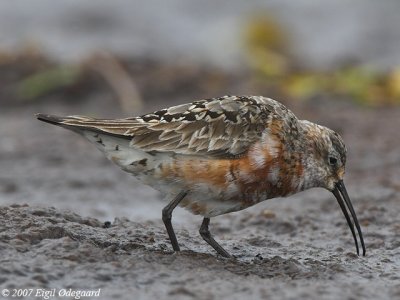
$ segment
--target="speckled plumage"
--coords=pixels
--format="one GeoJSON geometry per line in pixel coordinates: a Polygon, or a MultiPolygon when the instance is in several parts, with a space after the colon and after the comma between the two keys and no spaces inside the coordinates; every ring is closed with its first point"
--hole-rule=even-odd
{"type": "Polygon", "coordinates": [[[322,187],[332,191],[343,177],[346,158],[346,149],[340,136],[328,128],[306,121],[297,119],[295,115],[282,104],[272,99],[259,96],[226,96],[218,98],[201,100],[168,108],[138,117],[112,120],[100,120],[82,116],[58,117],[47,115],[37,115],[41,120],[68,128],[81,134],[95,144],[112,161],[144,183],[156,188],[171,199],[181,192],[185,193],[178,203],[193,213],[202,215],[207,219],[222,214],[243,209],[270,198],[287,196],[314,187],[322,187]],[[336,164],[327,163],[336,160],[336,164]]]}

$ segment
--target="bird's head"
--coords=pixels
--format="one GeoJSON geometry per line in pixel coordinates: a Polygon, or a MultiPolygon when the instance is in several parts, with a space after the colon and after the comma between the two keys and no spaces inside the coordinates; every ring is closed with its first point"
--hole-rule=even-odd
{"type": "Polygon", "coordinates": [[[303,132],[304,144],[302,145],[304,148],[303,163],[306,173],[304,185],[305,185],[305,189],[315,187],[322,187],[332,191],[334,190],[337,183],[343,179],[345,171],[346,157],[346,148],[342,138],[337,133],[330,129],[307,121],[301,121],[303,125],[304,133],[303,132]]]}
{"type": "Polygon", "coordinates": [[[354,225],[356,226],[363,250],[363,255],[365,255],[365,247],[363,237],[360,226],[353,207],[343,181],[345,172],[346,158],[346,148],[342,138],[339,134],[329,128],[312,123],[308,121],[301,121],[305,145],[303,157],[303,164],[305,167],[304,180],[302,185],[302,189],[306,189],[316,187],[322,187],[332,192],[337,200],[342,210],[353,235],[357,251],[359,254],[359,247],[355,232],[354,225]],[[349,210],[353,221],[352,221],[348,212],[349,210]]]}

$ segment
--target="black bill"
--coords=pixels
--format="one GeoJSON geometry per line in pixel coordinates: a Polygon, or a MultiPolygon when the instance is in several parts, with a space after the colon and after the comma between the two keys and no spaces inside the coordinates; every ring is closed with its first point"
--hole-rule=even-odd
{"type": "Polygon", "coordinates": [[[336,198],[341,208],[349,226],[353,236],[356,247],[357,255],[359,255],[359,247],[353,223],[348,213],[347,209],[349,210],[352,217],[358,233],[363,251],[363,256],[365,256],[366,251],[362,232],[355,212],[344,184],[341,179],[336,185],[334,190],[332,192],[336,198]]]}

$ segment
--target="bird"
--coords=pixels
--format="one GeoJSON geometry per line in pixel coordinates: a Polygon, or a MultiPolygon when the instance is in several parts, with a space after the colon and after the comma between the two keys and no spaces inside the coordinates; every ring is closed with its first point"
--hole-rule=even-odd
{"type": "Polygon", "coordinates": [[[266,200],[278,197],[286,197],[311,188],[323,188],[333,193],[343,213],[352,234],[358,256],[360,252],[355,227],[360,240],[364,257],[366,252],[364,240],[360,225],[343,180],[345,170],[347,150],[342,137],[333,130],[306,120],[300,120],[280,102],[263,96],[226,96],[199,100],[163,109],[141,116],[117,119],[99,119],[77,115],[62,117],[45,114],[36,114],[39,120],[74,131],[93,143],[111,161],[143,183],[152,187],[163,194],[168,203],[162,210],[162,219],[174,251],[181,251],[172,224],[172,213],[177,206],[184,207],[192,213],[204,217],[198,233],[220,255],[227,258],[232,257],[214,238],[209,229],[210,218],[244,209],[266,200]]]}

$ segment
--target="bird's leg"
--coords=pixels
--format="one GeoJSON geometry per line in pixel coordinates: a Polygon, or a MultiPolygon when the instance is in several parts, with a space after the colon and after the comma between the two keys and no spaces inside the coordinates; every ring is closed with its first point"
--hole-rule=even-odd
{"type": "Polygon", "coordinates": [[[204,218],[201,226],[199,230],[199,232],[203,239],[210,245],[221,255],[225,257],[230,258],[231,257],[229,253],[220,246],[214,239],[211,235],[211,234],[208,227],[210,222],[210,218],[204,218]]]}
{"type": "Polygon", "coordinates": [[[173,211],[183,198],[187,195],[188,191],[181,191],[168,205],[163,208],[162,213],[162,219],[164,223],[172,245],[174,251],[180,251],[180,248],[177,241],[176,236],[173,229],[171,221],[172,217],[172,213],[173,211]]]}

